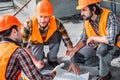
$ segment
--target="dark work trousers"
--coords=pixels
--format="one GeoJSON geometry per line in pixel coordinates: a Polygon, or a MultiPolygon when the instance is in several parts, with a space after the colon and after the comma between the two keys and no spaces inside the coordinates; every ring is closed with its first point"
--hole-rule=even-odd
{"type": "Polygon", "coordinates": [[[90,66],[94,67],[95,66],[99,66],[99,75],[101,76],[105,76],[109,73],[111,68],[110,64],[112,59],[112,54],[114,53],[111,53],[113,48],[113,47],[110,46],[105,44],[101,44],[95,49],[91,47],[85,46],[78,51],[75,55],[75,56],[71,58],[71,61],[78,64],[86,66],[90,66]]]}
{"type": "Polygon", "coordinates": [[[79,50],[75,55],[75,56],[71,58],[71,61],[77,63],[79,65],[80,64],[81,65],[88,66],[92,66],[93,67],[98,65],[99,63],[99,59],[96,55],[96,50],[94,48],[86,46],[85,46],[79,50]]]}
{"type": "Polygon", "coordinates": [[[49,61],[53,62],[57,60],[57,54],[59,50],[61,40],[62,36],[60,32],[59,31],[55,31],[57,32],[53,32],[55,33],[50,37],[48,41],[44,43],[40,43],[33,45],[34,44],[30,45],[30,48],[34,56],[39,60],[43,60],[45,54],[43,53],[45,53],[44,48],[45,45],[48,45],[49,47],[49,52],[47,54],[48,61],[49,61]]]}

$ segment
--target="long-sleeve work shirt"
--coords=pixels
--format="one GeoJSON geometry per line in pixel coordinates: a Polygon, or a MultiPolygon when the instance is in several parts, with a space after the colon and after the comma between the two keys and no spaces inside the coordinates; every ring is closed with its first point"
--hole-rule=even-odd
{"type": "Polygon", "coordinates": [[[39,69],[33,64],[32,60],[29,55],[24,49],[20,48],[18,48],[12,55],[9,61],[6,72],[6,79],[9,80],[15,80],[18,72],[22,70],[28,78],[30,80],[51,80],[54,78],[51,76],[46,76],[41,74],[39,69]]]}
{"type": "MultiPolygon", "coordinates": [[[[108,16],[107,25],[107,32],[108,36],[107,34],[106,38],[108,41],[108,45],[114,46],[113,45],[115,44],[116,38],[116,37],[119,33],[120,29],[118,26],[118,20],[115,14],[111,12],[110,12],[108,16]]],[[[98,34],[99,34],[98,30],[99,32],[98,28],[100,19],[100,15],[98,15],[96,21],[95,22],[91,21],[90,22],[92,26],[93,26],[97,33],[98,34]]],[[[80,41],[84,42],[85,43],[86,42],[88,37],[87,36],[84,28],[83,31],[81,35],[80,41]]]]}
{"type": "MultiPolygon", "coordinates": [[[[72,46],[73,45],[70,39],[70,37],[68,35],[67,31],[66,31],[65,27],[63,25],[59,20],[56,19],[56,22],[58,27],[58,30],[62,34],[62,39],[65,45],[65,46],[69,47],[68,46],[72,46]]],[[[29,40],[32,31],[31,26],[32,26],[32,20],[30,18],[27,19],[26,23],[25,23],[25,27],[23,27],[22,34],[23,34],[23,41],[24,43],[28,43],[28,40],[29,40]]],[[[40,28],[39,30],[41,30],[40,28]]],[[[48,26],[49,27],[49,25],[48,26]]],[[[40,31],[41,32],[41,31],[40,31]]],[[[42,34],[42,33],[41,34],[42,34]]]]}

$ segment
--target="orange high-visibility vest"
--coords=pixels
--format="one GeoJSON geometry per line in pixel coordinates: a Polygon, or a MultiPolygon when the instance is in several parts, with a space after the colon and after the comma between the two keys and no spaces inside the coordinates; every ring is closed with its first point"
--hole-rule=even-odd
{"type": "MultiPolygon", "coordinates": [[[[108,35],[107,34],[107,24],[108,16],[111,11],[107,9],[102,8],[103,11],[101,15],[98,29],[99,31],[99,35],[97,35],[97,34],[88,20],[85,21],[85,30],[88,37],[88,38],[92,36],[102,36],[100,37],[108,35]]],[[[118,41],[116,45],[120,48],[120,41],[118,41]]]]}
{"type": "Polygon", "coordinates": [[[19,46],[18,46],[13,43],[7,42],[2,42],[4,43],[0,43],[0,80],[7,80],[5,78],[6,70],[9,60],[11,57],[11,56],[13,53],[19,46]]]}
{"type": "Polygon", "coordinates": [[[32,29],[31,27],[32,31],[31,36],[29,40],[34,42],[38,41],[36,42],[42,43],[48,41],[48,40],[53,34],[57,29],[57,24],[56,23],[55,16],[52,16],[50,19],[50,26],[49,26],[47,34],[45,39],[43,41],[42,36],[39,30],[38,25],[39,27],[37,19],[34,15],[34,17],[31,17],[32,23],[32,29]]]}

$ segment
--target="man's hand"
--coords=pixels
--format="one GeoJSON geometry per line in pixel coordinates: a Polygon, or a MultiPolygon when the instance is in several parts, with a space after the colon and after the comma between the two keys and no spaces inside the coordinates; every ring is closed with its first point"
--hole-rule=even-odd
{"type": "Polygon", "coordinates": [[[42,69],[44,66],[44,62],[39,60],[33,62],[38,69],[42,69]]]}
{"type": "Polygon", "coordinates": [[[66,51],[66,55],[72,57],[74,56],[77,51],[76,52],[75,48],[68,48],[66,51]]]}
{"type": "Polygon", "coordinates": [[[95,48],[98,46],[99,42],[96,42],[96,39],[99,37],[93,36],[89,38],[88,37],[86,44],[87,46],[95,48]]]}
{"type": "Polygon", "coordinates": [[[33,55],[29,48],[24,48],[24,50],[28,53],[32,60],[34,64],[38,69],[42,69],[44,66],[44,62],[36,59],[33,55]]]}
{"type": "Polygon", "coordinates": [[[91,46],[94,41],[94,37],[95,38],[93,35],[92,37],[88,38],[86,44],[87,46],[91,46]]]}
{"type": "Polygon", "coordinates": [[[71,53],[72,48],[67,48],[66,53],[67,56],[70,56],[70,51],[71,53]]]}
{"type": "Polygon", "coordinates": [[[75,65],[77,64],[71,63],[69,67],[68,71],[73,70],[73,71],[76,75],[80,75],[80,70],[79,66],[75,65]]]}

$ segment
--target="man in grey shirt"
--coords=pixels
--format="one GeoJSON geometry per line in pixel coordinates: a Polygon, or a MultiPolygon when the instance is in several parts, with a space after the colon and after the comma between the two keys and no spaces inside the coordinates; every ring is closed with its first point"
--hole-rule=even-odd
{"type": "Polygon", "coordinates": [[[81,10],[81,14],[85,20],[85,26],[83,31],[81,37],[80,41],[72,48],[68,50],[67,51],[67,55],[72,57],[71,59],[73,63],[71,64],[70,69],[76,70],[74,68],[76,67],[75,63],[80,63],[87,66],[95,66],[99,65],[99,78],[98,76],[97,80],[110,80],[111,78],[110,68],[111,69],[110,63],[112,59],[112,54],[111,52],[114,46],[120,47],[118,46],[120,45],[117,40],[118,39],[117,37],[119,34],[118,20],[116,16],[113,12],[109,10],[104,8],[100,8],[96,3],[100,2],[100,0],[79,0],[79,4],[76,8],[77,10],[81,10]]]}

